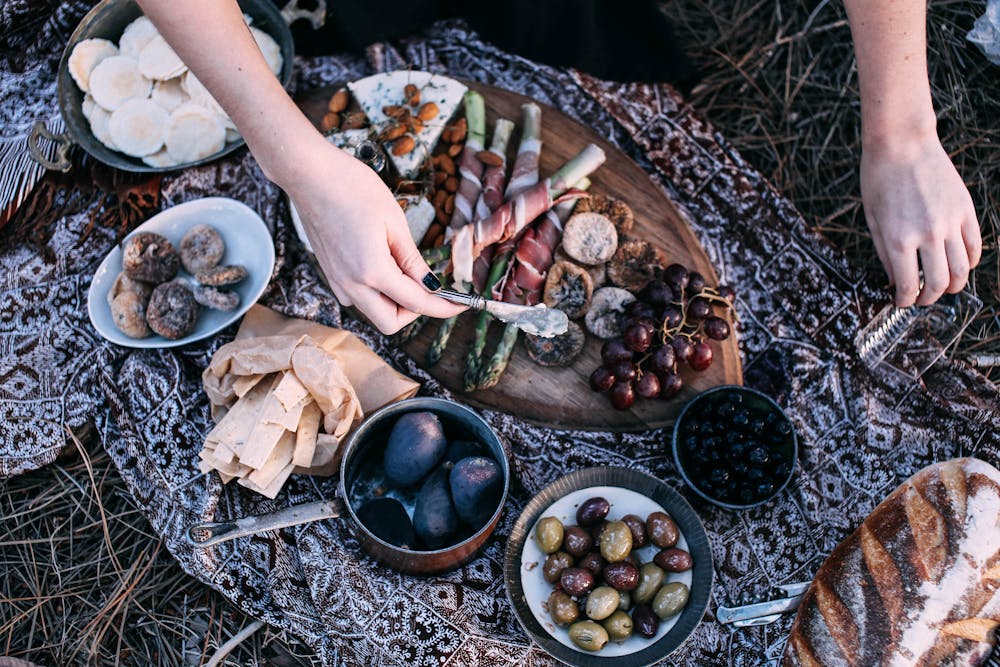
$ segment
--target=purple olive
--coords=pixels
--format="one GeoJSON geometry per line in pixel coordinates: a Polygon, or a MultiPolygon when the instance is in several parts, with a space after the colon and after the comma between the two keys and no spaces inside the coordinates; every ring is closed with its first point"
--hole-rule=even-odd
{"type": "Polygon", "coordinates": [[[594,539],[588,531],[578,526],[569,526],[564,530],[563,545],[563,549],[568,553],[575,558],[581,558],[593,549],[594,543],[594,539]]]}
{"type": "Polygon", "coordinates": [[[632,616],[634,631],[638,634],[647,638],[651,638],[655,637],[659,629],[660,621],[659,617],[655,614],[650,606],[646,604],[639,604],[632,610],[632,616]]]}
{"type": "Polygon", "coordinates": [[[649,540],[652,544],[662,549],[672,547],[676,544],[679,538],[679,531],[677,526],[673,519],[667,514],[663,512],[654,512],[649,515],[646,520],[646,529],[649,540]]]}
{"type": "Polygon", "coordinates": [[[633,549],[644,547],[648,542],[644,521],[639,516],[632,514],[628,514],[621,519],[629,528],[632,534],[633,549]]]}
{"type": "Polygon", "coordinates": [[[592,551],[584,556],[578,561],[577,566],[587,570],[596,576],[604,569],[605,561],[601,555],[597,551],[592,551]]]}
{"type": "Polygon", "coordinates": [[[589,570],[582,568],[571,568],[564,569],[559,577],[560,586],[565,592],[574,597],[579,597],[584,595],[593,589],[595,585],[595,576],[589,570]]]}
{"type": "Polygon", "coordinates": [[[666,571],[671,572],[681,572],[691,569],[692,565],[692,559],[690,553],[684,550],[676,548],[670,548],[658,552],[654,557],[654,563],[666,571]]]}
{"type": "Polygon", "coordinates": [[[619,561],[621,562],[611,563],[604,568],[603,575],[605,581],[611,586],[619,591],[632,591],[638,586],[639,580],[639,570],[632,562],[626,561],[619,561]]]}
{"type": "Polygon", "coordinates": [[[582,526],[594,526],[606,518],[610,510],[610,503],[605,498],[599,497],[593,497],[583,502],[579,507],[576,514],[577,523],[582,526]]]}

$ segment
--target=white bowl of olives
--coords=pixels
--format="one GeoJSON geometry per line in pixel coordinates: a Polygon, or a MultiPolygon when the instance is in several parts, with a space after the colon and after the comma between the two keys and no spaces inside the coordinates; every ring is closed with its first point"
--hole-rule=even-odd
{"type": "Polygon", "coordinates": [[[660,659],[676,647],[697,625],[707,604],[712,578],[711,557],[703,527],[686,501],[660,481],[639,471],[617,468],[595,468],[574,473],[550,486],[530,503],[516,525],[508,547],[508,588],[518,617],[534,639],[556,657],[573,665],[599,664],[613,657],[616,665],[647,665],[660,659]],[[510,554],[516,543],[517,554],[510,554]]]}

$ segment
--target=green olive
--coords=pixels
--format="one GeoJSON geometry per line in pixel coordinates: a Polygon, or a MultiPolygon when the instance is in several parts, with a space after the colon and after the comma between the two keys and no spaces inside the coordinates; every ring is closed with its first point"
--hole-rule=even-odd
{"type": "Polygon", "coordinates": [[[624,521],[612,521],[607,524],[602,533],[600,541],[600,552],[607,562],[617,562],[625,560],[631,552],[632,544],[632,532],[624,521]]]}
{"type": "Polygon", "coordinates": [[[632,606],[631,594],[627,591],[619,591],[619,595],[620,599],[618,609],[626,611],[632,606]]]}
{"type": "Polygon", "coordinates": [[[650,562],[642,565],[639,570],[639,582],[638,586],[632,593],[632,598],[635,603],[646,604],[650,603],[662,585],[665,577],[665,572],[654,563],[650,562]]]}
{"type": "Polygon", "coordinates": [[[563,626],[567,626],[577,621],[580,615],[578,604],[568,595],[564,592],[560,590],[554,590],[548,599],[547,606],[550,614],[554,622],[558,625],[563,626]]]}
{"type": "Polygon", "coordinates": [[[652,607],[654,612],[659,618],[664,619],[675,615],[681,611],[688,601],[689,591],[688,587],[684,584],[679,582],[671,582],[663,586],[657,593],[653,600],[652,607]]]}
{"type": "Polygon", "coordinates": [[[577,622],[570,626],[568,632],[571,641],[577,646],[588,651],[598,651],[602,649],[608,641],[609,638],[608,633],[602,625],[590,620],[577,622]]]}
{"type": "Polygon", "coordinates": [[[608,617],[618,608],[620,601],[620,595],[616,590],[608,586],[601,586],[591,591],[586,600],[586,615],[593,620],[602,620],[608,617]]]}
{"type": "Polygon", "coordinates": [[[546,517],[540,520],[536,528],[536,538],[539,546],[545,554],[550,554],[559,550],[563,542],[564,530],[563,525],[559,519],[555,517],[546,517]]]}
{"type": "Polygon", "coordinates": [[[627,640],[632,635],[633,629],[633,622],[630,616],[624,610],[617,610],[602,623],[608,634],[610,640],[619,642],[627,640]]]}

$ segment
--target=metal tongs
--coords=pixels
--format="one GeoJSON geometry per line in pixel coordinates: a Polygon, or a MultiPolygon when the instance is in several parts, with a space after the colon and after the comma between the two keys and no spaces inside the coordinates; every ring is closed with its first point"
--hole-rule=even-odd
{"type": "Polygon", "coordinates": [[[512,324],[529,334],[547,338],[565,333],[568,328],[568,318],[565,312],[557,309],[551,309],[542,304],[535,306],[520,305],[487,299],[477,294],[469,294],[446,288],[433,289],[433,293],[454,303],[467,306],[474,310],[484,310],[503,322],[512,324]]]}
{"type": "Polygon", "coordinates": [[[785,597],[734,607],[728,607],[722,606],[717,609],[716,618],[721,624],[731,624],[735,627],[743,627],[765,625],[773,622],[779,619],[783,613],[796,610],[800,604],[802,596],[808,588],[811,582],[802,582],[782,585],[776,587],[785,593],[785,597]]]}

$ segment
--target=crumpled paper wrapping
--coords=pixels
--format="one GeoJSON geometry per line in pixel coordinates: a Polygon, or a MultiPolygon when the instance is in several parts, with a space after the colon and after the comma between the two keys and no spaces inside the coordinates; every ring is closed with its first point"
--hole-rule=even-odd
{"type": "Polygon", "coordinates": [[[364,415],[390,403],[415,395],[420,385],[394,370],[352,333],[303,320],[287,318],[264,307],[255,305],[246,315],[234,341],[219,348],[201,377],[217,427],[207,435],[202,455],[203,469],[216,469],[226,482],[239,477],[239,483],[272,498],[291,473],[334,474],[339,465],[342,440],[364,415]],[[233,420],[224,418],[233,409],[233,420]],[[323,431],[317,431],[317,416],[323,431]]]}

